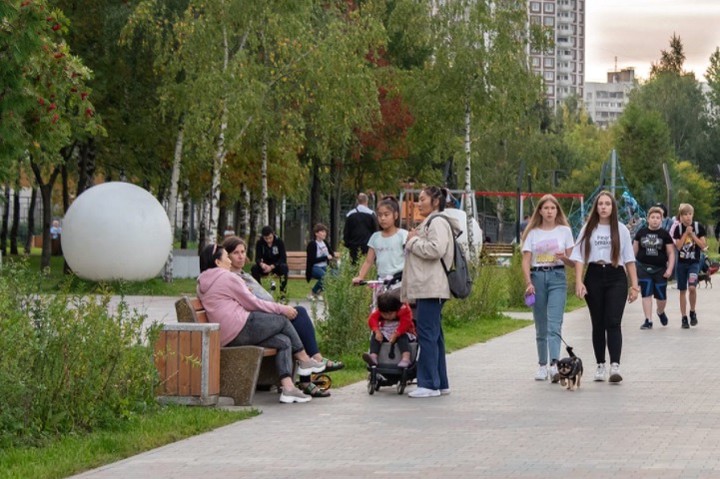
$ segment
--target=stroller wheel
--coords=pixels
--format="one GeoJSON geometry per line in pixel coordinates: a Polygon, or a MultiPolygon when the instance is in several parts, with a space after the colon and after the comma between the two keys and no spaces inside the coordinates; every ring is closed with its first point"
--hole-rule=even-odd
{"type": "Polygon", "coordinates": [[[369,395],[373,395],[375,391],[375,386],[372,381],[369,380],[367,384],[367,390],[369,395]]]}
{"type": "Polygon", "coordinates": [[[377,377],[376,373],[375,368],[372,368],[368,375],[368,377],[367,390],[369,395],[373,395],[376,389],[377,377]]]}
{"type": "Polygon", "coordinates": [[[324,392],[331,388],[332,382],[331,377],[326,374],[312,374],[312,382],[317,386],[324,392]]]}
{"type": "Polygon", "coordinates": [[[397,384],[397,393],[401,396],[404,392],[405,388],[407,384],[407,369],[403,369],[403,371],[400,379],[398,383],[397,384]]]}

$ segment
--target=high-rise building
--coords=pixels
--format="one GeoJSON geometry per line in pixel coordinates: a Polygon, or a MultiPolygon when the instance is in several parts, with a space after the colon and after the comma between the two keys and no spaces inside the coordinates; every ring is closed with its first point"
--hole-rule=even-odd
{"type": "Polygon", "coordinates": [[[619,71],[612,71],[607,73],[607,83],[603,83],[589,82],[585,84],[584,97],[584,102],[586,110],[595,124],[602,128],[606,128],[617,120],[622,113],[629,99],[629,95],[632,89],[637,85],[634,68],[623,68],[619,71]]]}
{"type": "Polygon", "coordinates": [[[531,25],[541,25],[553,32],[554,48],[549,51],[542,51],[531,48],[529,52],[529,59],[531,68],[544,79],[547,104],[554,109],[568,98],[575,96],[582,102],[584,95],[585,33],[585,0],[528,0],[528,7],[529,20],[531,25]]]}

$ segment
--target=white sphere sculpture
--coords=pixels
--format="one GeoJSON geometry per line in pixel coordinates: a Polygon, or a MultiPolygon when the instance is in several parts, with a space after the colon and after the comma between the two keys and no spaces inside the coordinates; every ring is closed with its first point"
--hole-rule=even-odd
{"type": "Polygon", "coordinates": [[[147,191],[132,184],[120,182],[109,182],[89,188],[74,201],[64,217],[61,241],[64,256],[73,272],[83,278],[91,280],[145,280],[156,277],[164,265],[172,246],[172,232],[166,212],[157,200],[147,191]]]}

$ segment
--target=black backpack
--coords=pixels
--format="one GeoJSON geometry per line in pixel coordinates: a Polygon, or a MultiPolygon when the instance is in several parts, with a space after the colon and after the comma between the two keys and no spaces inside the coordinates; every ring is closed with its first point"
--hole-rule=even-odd
{"type": "MultiPolygon", "coordinates": [[[[467,298],[471,293],[473,283],[468,266],[467,260],[463,250],[457,242],[453,232],[453,240],[454,258],[452,268],[448,269],[442,257],[441,262],[446,273],[450,290],[453,297],[461,299],[467,298]]],[[[452,226],[445,216],[441,217],[447,221],[452,233],[452,226]]],[[[427,226],[428,228],[434,217],[428,221],[427,226]]]]}

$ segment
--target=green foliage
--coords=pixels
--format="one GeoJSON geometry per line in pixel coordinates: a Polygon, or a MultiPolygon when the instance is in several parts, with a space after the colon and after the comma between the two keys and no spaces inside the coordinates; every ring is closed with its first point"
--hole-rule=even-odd
{"type": "Polygon", "coordinates": [[[474,279],[473,288],[470,296],[462,300],[452,299],[447,302],[443,309],[443,320],[446,324],[456,326],[465,322],[470,322],[497,317],[507,304],[508,292],[506,277],[507,269],[485,263],[481,267],[474,268],[474,279]]]}
{"type": "Polygon", "coordinates": [[[367,348],[369,331],[367,323],[372,296],[368,287],[352,287],[352,280],[359,272],[360,260],[357,265],[352,265],[347,254],[342,257],[341,265],[335,270],[330,270],[325,277],[324,284],[325,289],[324,293],[326,308],[326,319],[317,325],[322,351],[330,357],[344,353],[357,352],[358,355],[367,348]]]}
{"type": "Polygon", "coordinates": [[[0,411],[0,445],[33,443],[47,436],[81,433],[116,423],[148,409],[154,404],[154,387],[157,378],[151,354],[156,330],[142,331],[144,317],[129,309],[125,303],[121,303],[116,314],[108,311],[109,296],[85,297],[70,295],[63,291],[53,295],[38,295],[39,278],[22,266],[7,266],[0,279],[0,315],[3,325],[3,333],[0,337],[0,394],[3,398],[3,407],[0,411]]]}
{"type": "Polygon", "coordinates": [[[522,270],[522,254],[517,248],[511,260],[510,266],[507,270],[508,300],[508,306],[512,309],[524,308],[525,306],[524,302],[525,284],[524,274],[522,270]]]}

